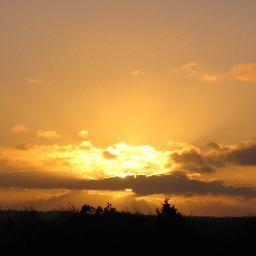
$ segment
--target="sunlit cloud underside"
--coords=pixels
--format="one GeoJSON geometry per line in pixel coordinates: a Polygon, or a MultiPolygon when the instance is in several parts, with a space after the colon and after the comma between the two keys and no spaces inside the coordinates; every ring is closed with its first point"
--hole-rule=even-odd
{"type": "Polygon", "coordinates": [[[171,151],[165,151],[157,150],[153,147],[148,145],[138,146],[132,146],[122,142],[103,148],[94,146],[88,141],[83,141],[76,145],[60,145],[56,144],[50,145],[36,145],[29,147],[20,144],[15,148],[2,148],[0,151],[1,158],[5,160],[5,165],[9,165],[7,169],[18,170],[42,170],[46,171],[67,173],[86,178],[91,178],[93,179],[114,176],[124,177],[128,175],[137,175],[141,174],[145,175],[160,174],[168,172],[172,170],[170,163],[170,155],[171,151]]]}

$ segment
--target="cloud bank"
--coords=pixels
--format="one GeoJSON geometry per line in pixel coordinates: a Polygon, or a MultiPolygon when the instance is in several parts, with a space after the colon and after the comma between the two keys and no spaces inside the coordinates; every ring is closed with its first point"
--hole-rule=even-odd
{"type": "Polygon", "coordinates": [[[202,195],[218,195],[239,196],[251,198],[256,196],[256,188],[242,187],[237,187],[225,184],[221,181],[217,180],[208,182],[201,180],[189,178],[183,171],[176,171],[167,175],[154,175],[150,176],[140,175],[135,177],[133,176],[128,176],[124,178],[116,177],[94,180],[89,180],[73,177],[70,175],[65,175],[42,172],[35,172],[19,171],[21,172],[1,173],[0,178],[0,187],[10,187],[36,189],[63,189],[86,190],[100,190],[119,191],[129,189],[139,196],[156,194],[177,195],[189,196],[202,195]]]}
{"type": "Polygon", "coordinates": [[[183,150],[171,153],[171,157],[173,161],[179,165],[179,167],[188,170],[199,172],[212,172],[221,167],[228,165],[252,166],[256,166],[256,142],[248,140],[247,141],[243,141],[237,144],[230,145],[226,145],[214,143],[211,143],[207,145],[209,149],[205,151],[199,149],[193,146],[187,147],[183,150]]]}
{"type": "MultiPolygon", "coordinates": [[[[41,191],[65,191],[77,191],[81,195],[80,202],[83,202],[81,191],[93,191],[104,198],[107,191],[116,195],[122,192],[125,197],[132,194],[134,199],[145,198],[152,201],[159,200],[165,195],[175,198],[185,198],[194,202],[198,197],[202,201],[207,200],[201,198],[216,198],[212,201],[219,200],[218,204],[225,208],[230,200],[237,206],[241,203],[241,198],[248,200],[256,200],[256,188],[250,186],[229,184],[219,179],[216,171],[226,166],[256,166],[256,142],[247,140],[236,144],[223,144],[212,142],[201,148],[182,142],[170,141],[166,150],[160,150],[148,145],[136,146],[119,143],[104,147],[96,147],[89,141],[82,141],[77,144],[68,144],[64,145],[52,144],[45,145],[41,144],[29,145],[25,142],[17,144],[14,148],[0,148],[0,191],[20,190],[24,192],[28,190],[40,190],[43,198],[46,193],[41,191]],[[206,179],[209,174],[215,179],[206,179]],[[229,200],[223,201],[225,197],[233,198],[229,200]]],[[[249,205],[244,205],[245,209],[249,209],[249,205]]]]}
{"type": "Polygon", "coordinates": [[[225,145],[211,142],[203,149],[184,143],[168,143],[171,149],[166,151],[158,151],[152,147],[148,146],[129,146],[122,143],[113,145],[106,148],[98,148],[93,146],[90,142],[85,141],[77,146],[68,145],[64,146],[52,145],[46,145],[36,146],[29,148],[22,144],[16,149],[6,152],[5,158],[2,151],[0,162],[0,187],[10,187],[56,189],[61,188],[65,189],[110,190],[116,191],[120,190],[131,189],[136,194],[141,195],[160,194],[183,195],[222,195],[252,197],[256,196],[255,188],[245,187],[238,187],[225,184],[221,180],[209,181],[189,178],[191,173],[206,173],[213,172],[220,167],[231,165],[252,166],[256,165],[256,143],[253,141],[244,141],[237,144],[229,145],[225,145]]]}

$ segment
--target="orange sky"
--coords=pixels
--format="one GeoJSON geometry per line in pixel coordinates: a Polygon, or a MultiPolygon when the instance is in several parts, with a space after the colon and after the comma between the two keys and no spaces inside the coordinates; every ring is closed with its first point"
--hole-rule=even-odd
{"type": "Polygon", "coordinates": [[[168,195],[185,213],[225,215],[241,215],[256,214],[255,201],[256,140],[255,136],[256,94],[255,12],[256,4],[253,0],[225,0],[221,2],[194,0],[190,1],[180,0],[100,1],[64,0],[60,2],[27,0],[22,1],[0,1],[0,51],[1,55],[0,84],[0,205],[15,208],[30,204],[43,209],[49,209],[72,201],[79,205],[86,200],[94,204],[102,204],[111,199],[119,208],[140,209],[151,213],[164,195],[168,195]]]}

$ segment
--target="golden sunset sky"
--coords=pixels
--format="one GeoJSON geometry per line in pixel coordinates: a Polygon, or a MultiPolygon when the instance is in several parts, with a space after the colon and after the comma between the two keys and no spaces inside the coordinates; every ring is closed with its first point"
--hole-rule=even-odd
{"type": "Polygon", "coordinates": [[[197,215],[256,215],[256,32],[256,0],[226,0],[220,1],[186,0],[71,0],[54,1],[50,0],[0,0],[0,204],[2,208],[21,208],[28,205],[43,210],[56,208],[73,203],[78,206],[85,202],[95,205],[105,205],[109,200],[119,209],[152,213],[166,195],[183,213],[197,215]]]}

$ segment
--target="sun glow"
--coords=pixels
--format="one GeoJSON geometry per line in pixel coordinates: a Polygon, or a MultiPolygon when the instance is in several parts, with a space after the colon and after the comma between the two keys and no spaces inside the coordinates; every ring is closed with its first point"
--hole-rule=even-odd
{"type": "Polygon", "coordinates": [[[171,172],[170,157],[171,151],[165,150],[166,151],[157,150],[153,147],[148,145],[137,146],[129,145],[123,142],[111,145],[105,148],[95,146],[89,141],[83,141],[76,145],[69,144],[65,145],[51,144],[53,145],[34,145],[24,150],[16,148],[0,149],[2,157],[6,159],[6,163],[14,163],[17,168],[21,166],[26,169],[35,171],[40,170],[52,172],[57,173],[55,172],[67,173],[85,178],[89,178],[93,179],[116,176],[121,177],[141,175],[149,175],[171,172]]]}
{"type": "Polygon", "coordinates": [[[140,174],[149,175],[157,171],[164,173],[169,172],[171,168],[167,168],[167,164],[170,160],[169,153],[168,151],[158,151],[153,147],[147,145],[139,146],[132,146],[123,142],[116,144],[110,146],[105,149],[101,149],[96,147],[92,147],[88,150],[79,152],[79,156],[81,157],[85,170],[93,168],[99,172],[104,173],[104,176],[112,176],[127,177],[125,176],[140,174]]]}

